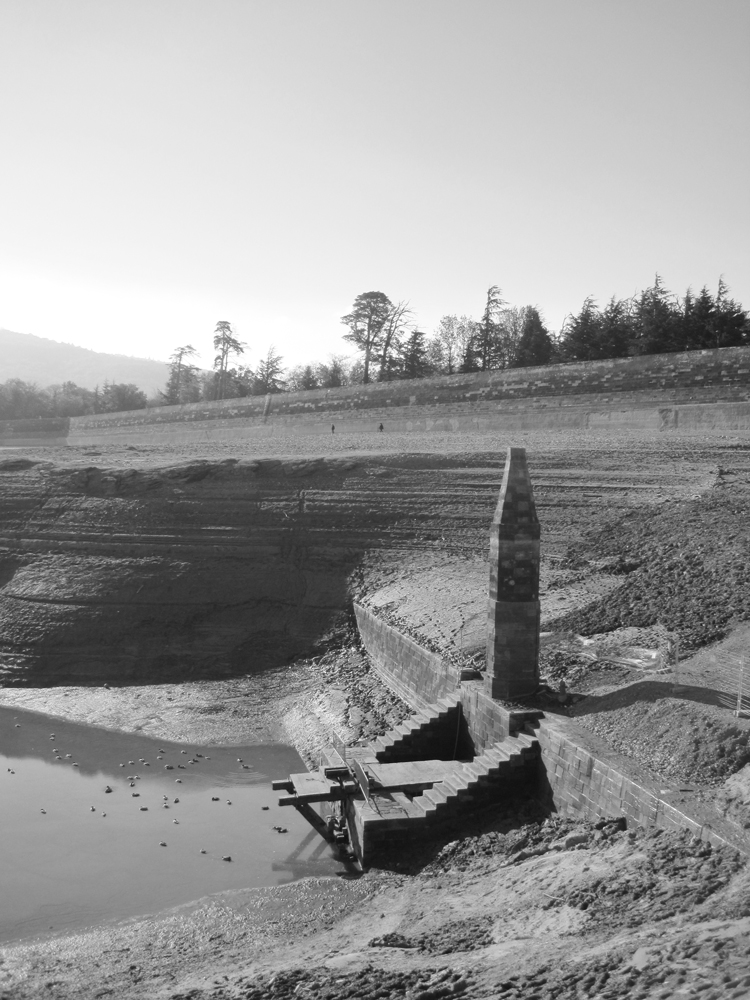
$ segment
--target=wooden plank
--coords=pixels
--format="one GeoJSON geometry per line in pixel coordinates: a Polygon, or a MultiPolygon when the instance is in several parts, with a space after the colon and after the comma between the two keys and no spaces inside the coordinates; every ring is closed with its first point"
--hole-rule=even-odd
{"type": "Polygon", "coordinates": [[[332,733],[332,737],[333,749],[338,753],[343,765],[345,764],[347,757],[347,750],[346,745],[340,735],[334,730],[332,733]]]}
{"type": "Polygon", "coordinates": [[[286,791],[290,792],[293,791],[293,784],[290,778],[285,779],[272,780],[271,784],[274,791],[286,791]]]}
{"type": "Polygon", "coordinates": [[[352,770],[363,793],[367,801],[369,797],[370,785],[369,777],[364,768],[355,757],[351,762],[352,770]]]}

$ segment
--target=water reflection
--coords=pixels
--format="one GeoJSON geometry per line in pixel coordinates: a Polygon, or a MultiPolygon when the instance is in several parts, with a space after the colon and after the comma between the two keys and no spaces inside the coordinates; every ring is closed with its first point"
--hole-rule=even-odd
{"type": "Polygon", "coordinates": [[[0,856],[0,941],[51,931],[68,930],[112,918],[148,913],[227,889],[278,884],[305,877],[343,874],[345,870],[331,849],[292,808],[279,808],[269,780],[305,769],[294,748],[281,745],[214,747],[172,743],[65,722],[36,713],[0,708],[0,834],[4,848],[0,856]]]}

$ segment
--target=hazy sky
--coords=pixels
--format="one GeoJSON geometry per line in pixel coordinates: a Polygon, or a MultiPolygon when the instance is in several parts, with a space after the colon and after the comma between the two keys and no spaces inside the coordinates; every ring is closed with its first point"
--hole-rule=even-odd
{"type": "Polygon", "coordinates": [[[345,351],[340,320],[358,293],[375,290],[410,301],[422,328],[431,331],[445,313],[480,315],[487,286],[497,283],[514,305],[537,304],[553,329],[590,294],[625,296],[650,284],[657,269],[676,293],[725,277],[736,297],[750,307],[750,133],[750,3],[743,0],[195,0],[0,0],[0,326],[108,351],[166,359],[175,346],[190,342],[210,356],[215,321],[229,319],[248,345],[251,367],[272,343],[290,364],[345,351]]]}

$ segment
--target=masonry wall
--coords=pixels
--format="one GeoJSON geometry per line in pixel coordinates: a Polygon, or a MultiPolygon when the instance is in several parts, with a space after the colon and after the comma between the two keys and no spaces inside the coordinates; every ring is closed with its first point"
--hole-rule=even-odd
{"type": "Polygon", "coordinates": [[[677,830],[687,829],[703,840],[716,844],[728,844],[746,850],[739,839],[734,836],[732,826],[713,808],[693,801],[683,802],[680,793],[657,784],[630,759],[613,751],[593,733],[563,717],[542,718],[533,728],[540,745],[548,800],[555,810],[562,815],[594,820],[605,817],[624,816],[631,824],[677,830]]]}
{"type": "MultiPolygon", "coordinates": [[[[333,423],[337,433],[376,433],[381,422],[387,432],[434,431],[510,431],[542,429],[750,430],[750,346],[457,375],[218,401],[71,418],[67,435],[68,444],[147,443],[193,443],[276,435],[329,433],[333,423]]],[[[22,443],[17,433],[5,422],[0,422],[0,444],[22,443]]]]}
{"type": "Polygon", "coordinates": [[[541,795],[550,809],[562,815],[592,820],[624,816],[630,824],[668,829],[686,829],[711,844],[730,844],[745,851],[741,840],[734,835],[732,826],[712,808],[692,801],[683,804],[680,793],[657,784],[630,759],[612,750],[607,744],[590,731],[563,716],[544,717],[542,712],[511,711],[487,694],[480,680],[461,682],[441,658],[379,620],[367,609],[354,605],[362,640],[384,682],[417,712],[444,695],[459,690],[463,715],[477,754],[522,729],[537,736],[541,750],[541,795]]]}
{"type": "Polygon", "coordinates": [[[14,420],[0,421],[0,445],[24,446],[47,445],[63,445],[67,443],[70,422],[68,418],[35,418],[14,420]]]}
{"type": "Polygon", "coordinates": [[[429,706],[445,695],[455,692],[459,682],[458,670],[437,654],[425,649],[409,637],[381,621],[369,610],[355,603],[354,608],[360,636],[377,672],[387,686],[413,708],[418,711],[429,706]]]}

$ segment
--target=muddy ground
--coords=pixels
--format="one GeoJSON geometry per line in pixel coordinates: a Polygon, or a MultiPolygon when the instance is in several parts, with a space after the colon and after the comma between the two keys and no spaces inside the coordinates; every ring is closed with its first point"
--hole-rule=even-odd
{"type": "MultiPolygon", "coordinates": [[[[114,997],[206,1000],[302,997],[507,998],[745,997],[750,995],[750,873],[742,853],[701,844],[684,835],[546,818],[530,803],[515,802],[487,811],[467,827],[380,863],[358,879],[311,881],[265,890],[238,890],[152,917],[3,949],[0,996],[4,999],[114,997]]],[[[741,832],[750,821],[750,723],[733,715],[734,664],[750,651],[750,445],[744,439],[586,439],[561,435],[525,441],[537,464],[581,475],[568,506],[557,504],[545,554],[544,627],[586,636],[658,624],[680,635],[677,676],[567,655],[545,658],[542,669],[552,690],[565,680],[569,697],[545,709],[571,714],[667,784],[682,784],[721,807],[741,832]],[[592,489],[592,479],[609,486],[625,469],[639,490],[592,489]]],[[[334,727],[352,740],[385,730],[405,715],[406,707],[382,688],[350,632],[339,649],[256,676],[174,685],[3,689],[0,701],[100,725],[204,743],[282,740],[294,743],[309,762],[334,727]]],[[[473,594],[484,571],[481,557],[465,553],[454,567],[464,586],[448,594],[427,552],[418,566],[398,568],[385,554],[370,578],[374,602],[434,648],[476,656],[467,635],[479,596],[473,594]],[[463,606],[463,628],[450,626],[450,604],[463,606]]],[[[490,441],[462,435],[461,448],[487,454],[490,441]]],[[[437,447],[409,439],[412,451],[437,447]]],[[[148,453],[143,462],[164,461],[162,453],[148,453]]]]}

